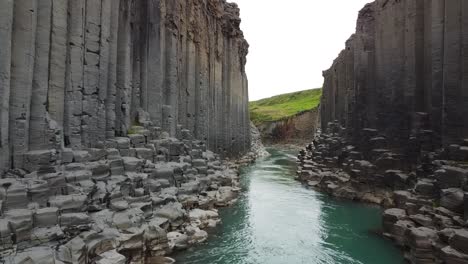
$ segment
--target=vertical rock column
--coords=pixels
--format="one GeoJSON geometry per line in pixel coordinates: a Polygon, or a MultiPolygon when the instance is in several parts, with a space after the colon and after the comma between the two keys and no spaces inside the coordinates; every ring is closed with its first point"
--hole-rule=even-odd
{"type": "Polygon", "coordinates": [[[29,130],[30,108],[34,66],[37,11],[37,2],[29,0],[14,0],[14,6],[13,27],[12,40],[11,67],[10,99],[9,120],[9,138],[12,158],[14,167],[23,168],[23,155],[28,151],[29,137],[29,130]]]}
{"type": "Polygon", "coordinates": [[[67,48],[68,44],[67,42],[68,20],[67,12],[69,0],[52,0],[52,22],[50,42],[50,62],[48,100],[48,111],[52,119],[63,127],[64,119],[65,95],[65,86],[67,48]]]}
{"type": "Polygon", "coordinates": [[[36,37],[34,73],[32,87],[31,113],[30,120],[30,134],[29,141],[31,150],[37,150],[47,148],[48,144],[46,134],[47,127],[46,115],[47,98],[49,87],[49,65],[50,43],[51,35],[52,13],[52,0],[37,1],[37,28],[36,37]]]}
{"type": "Polygon", "coordinates": [[[68,41],[69,43],[67,51],[68,55],[67,62],[66,87],[65,99],[66,103],[65,110],[64,130],[65,138],[65,144],[75,149],[79,149],[82,145],[81,132],[81,119],[83,106],[82,104],[83,96],[84,78],[83,74],[84,64],[84,24],[85,0],[76,0],[72,1],[69,1],[68,11],[69,15],[68,28],[68,41]]]}
{"type": "Polygon", "coordinates": [[[13,18],[13,14],[14,0],[4,0],[0,2],[0,82],[0,173],[10,167],[9,138],[9,110],[10,88],[11,51],[11,42],[13,18]]]}

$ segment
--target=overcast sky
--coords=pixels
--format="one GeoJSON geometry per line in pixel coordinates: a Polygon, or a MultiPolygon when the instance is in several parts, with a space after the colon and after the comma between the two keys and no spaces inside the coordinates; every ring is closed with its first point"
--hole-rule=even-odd
{"type": "Polygon", "coordinates": [[[358,12],[363,6],[372,0],[229,0],[233,2],[237,2],[241,10],[242,22],[241,26],[250,45],[247,66],[247,72],[249,80],[250,101],[284,93],[313,88],[321,87],[323,83],[322,71],[330,67],[332,62],[344,47],[345,42],[354,31],[358,12]]]}

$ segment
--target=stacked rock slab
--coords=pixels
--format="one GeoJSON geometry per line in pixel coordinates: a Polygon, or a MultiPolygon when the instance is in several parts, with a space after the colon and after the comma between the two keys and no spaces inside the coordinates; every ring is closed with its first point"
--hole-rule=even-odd
{"type": "Polygon", "coordinates": [[[2,47],[0,54],[0,171],[11,168],[22,168],[24,164],[24,155],[31,151],[55,149],[60,152],[63,147],[75,149],[98,147],[107,139],[117,136],[126,136],[133,125],[141,125],[138,115],[144,115],[155,125],[175,137],[179,127],[187,128],[199,139],[207,141],[209,149],[224,155],[236,155],[247,151],[250,145],[247,85],[247,80],[244,68],[248,46],[239,27],[240,23],[238,6],[222,0],[128,0],[1,0],[0,5],[0,43],[2,47]]]}
{"type": "Polygon", "coordinates": [[[184,136],[178,139],[170,137],[168,133],[148,130],[143,127],[131,127],[138,134],[106,140],[101,148],[91,148],[84,150],[67,151],[62,160],[52,163],[51,159],[56,153],[39,151],[27,154],[28,170],[10,170],[0,182],[0,251],[2,262],[14,264],[23,263],[173,263],[165,256],[175,250],[184,249],[193,244],[203,242],[209,234],[203,230],[215,227],[220,221],[216,207],[231,205],[235,200],[239,191],[237,165],[222,161],[219,156],[208,150],[205,143],[195,139],[187,129],[180,132],[184,136]]]}

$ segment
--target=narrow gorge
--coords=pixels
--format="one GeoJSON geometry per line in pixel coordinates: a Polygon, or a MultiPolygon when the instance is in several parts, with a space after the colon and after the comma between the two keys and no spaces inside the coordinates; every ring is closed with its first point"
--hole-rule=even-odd
{"type": "Polygon", "coordinates": [[[297,84],[303,72],[327,57],[321,45],[336,54],[329,41],[343,33],[325,20],[332,17],[341,27],[347,21],[342,12],[358,2],[342,0],[337,8],[332,0],[296,3],[271,0],[267,7],[250,0],[236,0],[240,5],[223,0],[0,0],[0,264],[243,264],[323,263],[332,264],[468,264],[468,0],[371,0],[359,11],[355,31],[328,70],[307,72],[324,80],[322,88],[282,94],[271,85],[297,84]],[[249,91],[257,101],[250,101],[247,74],[265,79],[249,91]],[[316,39],[304,46],[295,37],[310,34],[316,39]],[[298,27],[327,28],[319,36],[298,27]],[[320,17],[322,24],[297,22],[310,17],[320,17]],[[312,59],[301,49],[320,50],[312,59]],[[248,8],[241,28],[240,8],[248,8]],[[255,40],[250,47],[244,35],[255,40]]]}

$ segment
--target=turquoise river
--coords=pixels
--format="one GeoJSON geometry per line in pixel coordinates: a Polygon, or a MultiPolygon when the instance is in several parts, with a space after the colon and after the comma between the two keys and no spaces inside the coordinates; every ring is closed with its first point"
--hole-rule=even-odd
{"type": "Polygon", "coordinates": [[[295,151],[281,148],[269,148],[271,156],[259,160],[254,164],[242,170],[241,177],[243,192],[235,206],[219,210],[224,223],[210,233],[210,238],[206,243],[175,255],[177,263],[188,264],[353,264],[404,264],[402,253],[388,241],[380,237],[377,232],[381,225],[381,208],[349,202],[337,201],[327,196],[306,188],[294,179],[296,170],[295,151]]]}

